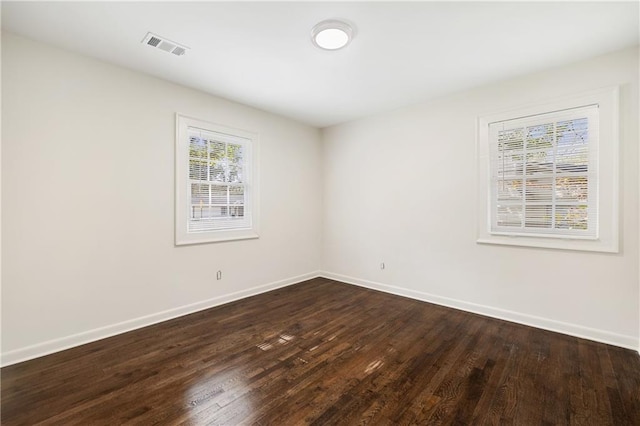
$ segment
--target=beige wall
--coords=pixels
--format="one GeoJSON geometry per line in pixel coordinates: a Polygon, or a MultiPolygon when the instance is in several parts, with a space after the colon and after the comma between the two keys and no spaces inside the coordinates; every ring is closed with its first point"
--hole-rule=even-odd
{"type": "Polygon", "coordinates": [[[639,288],[638,283],[638,49],[629,49],[568,66],[472,90],[431,102],[325,129],[323,133],[324,179],[323,269],[326,275],[354,283],[486,314],[638,349],[639,288]],[[620,254],[610,254],[476,244],[476,209],[476,120],[477,116],[613,85],[621,85],[620,206],[620,254]],[[380,270],[380,262],[385,262],[386,269],[380,270]]]}
{"type": "Polygon", "coordinates": [[[315,275],[320,263],[321,184],[320,141],[317,129],[174,84],[8,34],[2,34],[2,246],[2,350],[5,363],[91,340],[315,275]],[[258,133],[261,141],[261,238],[256,240],[174,247],[174,141],[176,112],[204,120],[258,133]],[[223,280],[215,281],[216,270],[223,270],[223,280]]]}

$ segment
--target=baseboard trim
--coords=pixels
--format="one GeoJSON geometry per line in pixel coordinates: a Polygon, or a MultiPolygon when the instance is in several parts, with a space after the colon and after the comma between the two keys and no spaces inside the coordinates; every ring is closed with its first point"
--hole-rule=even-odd
{"type": "Polygon", "coordinates": [[[110,325],[47,341],[33,345],[2,353],[0,362],[2,367],[18,363],[54,353],[148,326],[238,300],[302,282],[320,276],[319,272],[316,271],[254,287],[244,290],[152,314],[110,325]]]}
{"type": "Polygon", "coordinates": [[[621,347],[638,351],[640,340],[631,336],[618,334],[607,331],[554,320],[493,307],[464,301],[409,289],[324,271],[320,271],[319,275],[325,278],[405,297],[495,318],[577,337],[621,347]]]}
{"type": "Polygon", "coordinates": [[[316,271],[202,301],[79,333],[2,353],[0,357],[0,363],[2,367],[26,361],[127,332],[200,311],[298,283],[318,277],[322,277],[358,286],[478,314],[551,331],[634,350],[639,352],[640,341],[634,337],[530,315],[413,290],[325,271],[316,271]]]}

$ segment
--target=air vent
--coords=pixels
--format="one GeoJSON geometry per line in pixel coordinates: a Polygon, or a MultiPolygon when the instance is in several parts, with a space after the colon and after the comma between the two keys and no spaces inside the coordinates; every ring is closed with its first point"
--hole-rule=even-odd
{"type": "Polygon", "coordinates": [[[186,49],[182,47],[177,46],[171,53],[176,54],[174,55],[180,56],[186,53],[186,49]]]}
{"type": "Polygon", "coordinates": [[[180,56],[184,55],[189,48],[169,40],[165,38],[149,32],[142,41],[142,43],[175,55],[180,56]]]}
{"type": "Polygon", "coordinates": [[[156,48],[161,41],[159,38],[151,36],[147,42],[147,44],[152,46],[156,48]]]}

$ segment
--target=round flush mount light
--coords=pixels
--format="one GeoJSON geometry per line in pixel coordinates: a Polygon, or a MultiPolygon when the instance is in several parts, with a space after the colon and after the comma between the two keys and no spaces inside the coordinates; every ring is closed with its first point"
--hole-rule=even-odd
{"type": "Polygon", "coordinates": [[[343,48],[349,44],[353,37],[353,30],[351,26],[343,21],[335,20],[325,20],[313,27],[311,35],[312,41],[319,48],[327,50],[337,50],[343,48]]]}

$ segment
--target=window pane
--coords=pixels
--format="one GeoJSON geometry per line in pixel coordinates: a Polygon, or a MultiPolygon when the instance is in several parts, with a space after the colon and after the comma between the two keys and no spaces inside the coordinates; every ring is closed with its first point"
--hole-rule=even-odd
{"type": "Polygon", "coordinates": [[[228,182],[226,175],[227,171],[227,159],[225,153],[225,143],[217,141],[210,141],[209,146],[210,173],[209,180],[216,182],[228,182]]]}
{"type": "Polygon", "coordinates": [[[195,220],[199,220],[208,217],[209,185],[205,184],[191,184],[191,201],[189,214],[191,219],[195,220]]]}
{"type": "Polygon", "coordinates": [[[189,155],[190,157],[206,159],[207,155],[207,145],[206,140],[200,137],[191,135],[189,138],[190,143],[189,148],[189,155]]]}
{"type": "Polygon", "coordinates": [[[532,162],[527,162],[526,169],[526,175],[547,174],[553,174],[553,162],[539,161],[534,161],[532,162]]]}
{"type": "Polygon", "coordinates": [[[201,209],[202,211],[202,215],[203,219],[210,219],[213,217],[212,214],[212,210],[213,208],[209,206],[208,206],[201,209]]]}
{"type": "Polygon", "coordinates": [[[200,160],[196,158],[189,158],[189,178],[195,180],[200,180],[207,181],[207,160],[200,160]]]}
{"type": "Polygon", "coordinates": [[[240,183],[243,182],[243,146],[236,144],[227,144],[228,173],[228,182],[240,183]]]}
{"type": "Polygon", "coordinates": [[[541,205],[529,206],[531,205],[525,207],[525,227],[532,228],[551,228],[552,224],[552,205],[541,205]]]}
{"type": "Polygon", "coordinates": [[[212,160],[217,160],[221,159],[225,157],[225,143],[223,142],[218,141],[214,140],[210,140],[209,142],[210,158],[212,160]]]}
{"type": "Polygon", "coordinates": [[[500,153],[498,156],[498,178],[507,177],[511,177],[522,176],[523,168],[523,153],[518,153],[509,152],[505,153],[500,153]]]}
{"type": "Polygon", "coordinates": [[[230,216],[233,217],[244,217],[244,210],[245,206],[243,205],[234,205],[230,206],[230,216]]]}
{"type": "Polygon", "coordinates": [[[227,192],[228,188],[227,186],[211,185],[211,203],[219,205],[220,204],[227,204],[227,192]]]}
{"type": "Polygon", "coordinates": [[[522,223],[522,206],[518,205],[517,206],[511,205],[497,205],[497,226],[517,227],[521,227],[522,223]]]}
{"type": "Polygon", "coordinates": [[[553,123],[548,123],[534,126],[527,127],[526,146],[527,151],[537,149],[553,149],[553,140],[554,134],[553,123]]]}
{"type": "Polygon", "coordinates": [[[514,129],[504,130],[498,132],[498,151],[506,151],[523,150],[524,130],[523,128],[518,128],[518,129],[514,129]]]}
{"type": "Polygon", "coordinates": [[[228,217],[228,208],[225,204],[225,206],[212,206],[211,209],[211,217],[214,218],[224,218],[228,217]]]}
{"type": "Polygon", "coordinates": [[[531,175],[547,173],[553,173],[554,149],[553,143],[554,133],[553,123],[549,123],[527,127],[526,140],[526,147],[527,151],[526,158],[526,174],[531,175]]]}
{"type": "Polygon", "coordinates": [[[587,201],[588,193],[588,178],[585,176],[568,176],[566,177],[560,177],[556,178],[556,199],[559,201],[587,201]]]}
{"type": "Polygon", "coordinates": [[[191,205],[200,205],[204,204],[205,205],[209,203],[209,194],[208,190],[209,184],[191,184],[191,205]]]}
{"type": "Polygon", "coordinates": [[[526,182],[526,187],[525,196],[526,202],[545,201],[552,201],[552,178],[541,179],[528,179],[526,182]]]}
{"type": "Polygon", "coordinates": [[[585,205],[570,206],[566,205],[556,205],[556,223],[555,227],[558,229],[571,229],[584,230],[588,229],[588,223],[587,206],[585,205]]]}
{"type": "Polygon", "coordinates": [[[554,165],[553,150],[551,149],[549,150],[537,150],[533,152],[527,152],[526,157],[526,175],[545,174],[552,174],[554,165]]]}
{"type": "Polygon", "coordinates": [[[206,219],[210,218],[210,208],[208,205],[202,204],[195,204],[191,206],[191,212],[190,212],[192,221],[193,220],[199,220],[206,219]]]}
{"type": "Polygon", "coordinates": [[[581,118],[572,120],[557,122],[557,160],[556,171],[559,173],[574,172],[588,172],[588,118],[581,118]]]}
{"type": "Polygon", "coordinates": [[[230,216],[235,217],[240,217],[244,216],[245,191],[243,186],[229,186],[229,200],[230,208],[229,212],[230,216]]]}
{"type": "Polygon", "coordinates": [[[510,180],[501,180],[497,182],[498,188],[498,200],[518,200],[522,199],[522,179],[514,179],[510,180]]]}
{"type": "Polygon", "coordinates": [[[230,199],[230,204],[239,203],[245,204],[244,203],[244,186],[235,185],[231,185],[230,187],[229,185],[230,199]]]}
{"type": "Polygon", "coordinates": [[[558,147],[575,146],[586,146],[588,143],[588,118],[579,118],[574,120],[561,121],[557,123],[557,139],[558,147]]]}
{"type": "Polygon", "coordinates": [[[556,169],[556,173],[565,173],[588,172],[588,151],[586,146],[581,146],[566,146],[561,148],[559,147],[557,152],[556,169]]]}

